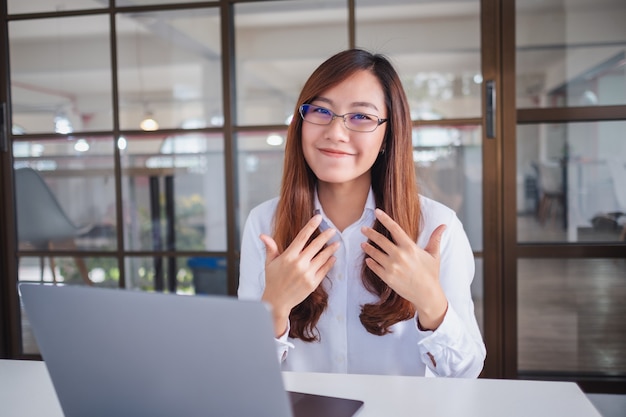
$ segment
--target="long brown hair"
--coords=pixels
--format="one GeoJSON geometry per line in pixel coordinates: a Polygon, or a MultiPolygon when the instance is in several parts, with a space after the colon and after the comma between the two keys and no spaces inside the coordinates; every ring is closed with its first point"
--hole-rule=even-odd
{"type": "MultiPolygon", "coordinates": [[[[311,102],[322,93],[342,82],[357,71],[367,70],[377,77],[383,89],[388,117],[382,151],[371,169],[372,187],[376,205],[392,217],[415,242],[419,234],[421,214],[413,160],[411,122],[409,105],[398,74],[386,57],[359,49],[350,49],[334,55],[319,66],[307,80],[301,92],[293,115],[298,116],[298,106],[311,102]]],[[[301,142],[302,122],[301,117],[294,117],[288,128],[280,198],[274,219],[274,238],[281,252],[286,249],[313,214],[314,208],[314,195],[317,178],[306,162],[301,142]]],[[[413,305],[394,291],[366,266],[363,261],[361,274],[363,283],[366,289],[380,298],[377,302],[363,305],[359,319],[368,332],[377,335],[387,334],[395,323],[411,318],[416,313],[413,305]]],[[[290,312],[290,337],[311,341],[320,340],[316,325],[327,304],[328,295],[322,284],[290,312]]],[[[392,239],[391,235],[377,220],[372,228],[392,239]]]]}

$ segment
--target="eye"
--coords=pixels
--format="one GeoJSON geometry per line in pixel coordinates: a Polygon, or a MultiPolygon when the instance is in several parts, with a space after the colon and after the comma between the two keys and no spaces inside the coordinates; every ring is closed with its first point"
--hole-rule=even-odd
{"type": "Polygon", "coordinates": [[[330,110],[323,107],[317,106],[311,106],[311,111],[318,114],[326,116],[332,116],[332,112],[330,110]]]}
{"type": "Polygon", "coordinates": [[[377,121],[377,119],[375,116],[363,113],[354,113],[350,114],[350,120],[353,121],[358,122],[362,122],[377,121]]]}

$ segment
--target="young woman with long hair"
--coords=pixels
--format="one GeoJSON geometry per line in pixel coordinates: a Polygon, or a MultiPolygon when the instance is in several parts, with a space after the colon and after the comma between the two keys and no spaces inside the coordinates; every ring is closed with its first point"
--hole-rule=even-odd
{"type": "Polygon", "coordinates": [[[323,372],[476,377],[482,369],[486,351],[474,315],[470,287],[474,272],[473,254],[462,225],[453,211],[434,201],[419,195],[413,159],[411,118],[407,98],[395,69],[384,56],[359,49],[351,49],[336,54],[320,65],[307,80],[301,92],[288,130],[280,196],[262,204],[252,210],[245,225],[241,251],[239,298],[262,299],[271,307],[279,357],[285,370],[323,372]]]}

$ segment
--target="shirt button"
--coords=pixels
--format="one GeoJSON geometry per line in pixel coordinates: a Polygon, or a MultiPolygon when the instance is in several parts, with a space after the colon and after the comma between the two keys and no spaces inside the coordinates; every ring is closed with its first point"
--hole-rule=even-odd
{"type": "Polygon", "coordinates": [[[340,314],[336,316],[336,320],[340,323],[342,323],[344,320],[344,316],[340,314]]]}
{"type": "Polygon", "coordinates": [[[337,274],[338,281],[339,279],[340,281],[343,280],[344,276],[342,273],[341,273],[337,274]]]}

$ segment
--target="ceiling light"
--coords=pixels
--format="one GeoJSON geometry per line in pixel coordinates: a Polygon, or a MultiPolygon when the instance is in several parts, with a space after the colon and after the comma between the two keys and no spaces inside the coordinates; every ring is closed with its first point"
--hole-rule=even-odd
{"type": "Polygon", "coordinates": [[[89,150],[90,146],[88,142],[84,139],[78,139],[74,145],[74,149],[79,152],[85,152],[89,150]]]}
{"type": "Polygon", "coordinates": [[[221,115],[215,115],[210,118],[210,124],[213,126],[223,126],[224,124],[224,117],[221,115]]]}
{"type": "Polygon", "coordinates": [[[151,112],[147,112],[145,118],[141,121],[140,126],[141,129],[145,131],[153,131],[158,130],[159,126],[155,119],[154,119],[152,114],[151,112]]]}
{"type": "Polygon", "coordinates": [[[119,149],[121,150],[125,150],[127,147],[127,141],[125,137],[121,136],[120,136],[117,143],[119,149]]]}
{"type": "Polygon", "coordinates": [[[283,144],[284,140],[282,136],[278,134],[274,133],[268,135],[266,139],[266,143],[271,146],[279,146],[283,144]]]}
{"type": "Polygon", "coordinates": [[[54,129],[56,133],[65,134],[72,133],[73,129],[72,125],[69,119],[64,114],[60,113],[54,117],[54,129]]]}

